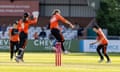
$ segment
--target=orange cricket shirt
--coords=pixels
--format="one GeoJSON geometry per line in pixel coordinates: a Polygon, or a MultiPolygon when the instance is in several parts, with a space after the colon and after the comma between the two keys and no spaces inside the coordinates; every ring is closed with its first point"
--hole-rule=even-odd
{"type": "Polygon", "coordinates": [[[50,29],[56,28],[59,29],[59,23],[57,22],[62,21],[64,24],[66,21],[67,20],[58,13],[54,15],[53,15],[51,19],[50,20],[50,29]]]}
{"type": "Polygon", "coordinates": [[[99,42],[102,38],[101,44],[108,44],[108,40],[101,29],[99,28],[97,33],[98,33],[97,41],[98,40],[99,42]]]}
{"type": "Polygon", "coordinates": [[[12,35],[11,32],[12,34],[12,29],[9,30],[10,34],[10,41],[14,41],[13,42],[19,41],[19,34],[12,35]]]}
{"type": "Polygon", "coordinates": [[[36,24],[37,22],[37,18],[32,19],[34,20],[29,20],[25,22],[22,21],[22,19],[18,21],[18,28],[21,30],[19,31],[23,31],[28,34],[28,30],[30,25],[32,24],[36,24]]]}

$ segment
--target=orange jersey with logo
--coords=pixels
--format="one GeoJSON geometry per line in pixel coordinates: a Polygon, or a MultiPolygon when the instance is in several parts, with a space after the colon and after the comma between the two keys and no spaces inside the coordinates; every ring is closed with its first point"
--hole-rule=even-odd
{"type": "Polygon", "coordinates": [[[15,41],[19,41],[19,33],[18,32],[20,31],[16,31],[16,34],[15,31],[13,35],[12,33],[13,29],[11,29],[9,30],[10,36],[10,41],[17,42],[15,41]]]}
{"type": "Polygon", "coordinates": [[[56,28],[59,29],[59,25],[58,22],[61,21],[64,23],[66,22],[66,19],[63,17],[58,13],[54,15],[53,15],[51,19],[50,20],[50,29],[56,28]]]}
{"type": "Polygon", "coordinates": [[[19,31],[23,31],[28,34],[29,25],[34,24],[38,23],[37,22],[37,18],[32,19],[34,20],[29,20],[25,22],[22,21],[24,20],[19,20],[18,23],[18,28],[21,30],[19,31]]]}
{"type": "Polygon", "coordinates": [[[97,40],[100,41],[101,39],[101,44],[108,44],[108,40],[101,29],[99,28],[97,33],[98,35],[97,40]]]}

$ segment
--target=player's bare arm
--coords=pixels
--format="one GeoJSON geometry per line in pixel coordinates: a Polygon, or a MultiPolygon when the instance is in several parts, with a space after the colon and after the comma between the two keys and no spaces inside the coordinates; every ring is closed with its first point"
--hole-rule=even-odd
{"type": "Polygon", "coordinates": [[[91,43],[89,44],[92,45],[98,43],[100,41],[96,41],[91,43]]]}
{"type": "Polygon", "coordinates": [[[67,21],[65,22],[72,28],[74,28],[74,26],[71,22],[67,21]]]}

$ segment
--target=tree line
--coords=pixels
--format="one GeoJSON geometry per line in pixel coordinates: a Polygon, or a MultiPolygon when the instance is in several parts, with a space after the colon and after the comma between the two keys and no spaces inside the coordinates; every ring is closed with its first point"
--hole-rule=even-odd
{"type": "Polygon", "coordinates": [[[97,15],[96,19],[98,24],[103,28],[106,28],[108,31],[108,35],[120,36],[120,0],[101,0],[100,5],[100,7],[98,11],[97,10],[97,15]]]}

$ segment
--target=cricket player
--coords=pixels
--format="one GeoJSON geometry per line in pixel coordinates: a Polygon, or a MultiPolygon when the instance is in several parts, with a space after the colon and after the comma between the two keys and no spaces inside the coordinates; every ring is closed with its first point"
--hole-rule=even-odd
{"type": "Polygon", "coordinates": [[[99,26],[94,26],[93,29],[93,31],[95,31],[97,35],[97,41],[90,44],[94,44],[99,43],[99,45],[97,47],[97,53],[99,54],[100,58],[99,62],[102,62],[104,59],[103,55],[102,55],[103,52],[104,56],[106,57],[107,61],[107,63],[110,63],[111,62],[109,57],[107,53],[106,53],[108,42],[108,40],[104,34],[102,30],[99,26]],[[102,52],[100,51],[102,48],[102,52]]]}
{"type": "Polygon", "coordinates": [[[19,45],[19,39],[20,41],[19,36],[19,31],[17,25],[18,27],[17,22],[16,22],[14,23],[13,24],[13,28],[9,30],[9,34],[10,42],[10,59],[12,60],[13,59],[13,55],[18,51],[19,45]]]}
{"type": "Polygon", "coordinates": [[[31,18],[29,13],[24,13],[23,18],[24,19],[20,19],[18,22],[18,27],[20,30],[20,36],[19,34],[20,38],[19,48],[18,55],[17,55],[15,60],[17,61],[15,62],[21,62],[19,61],[24,62],[23,58],[25,47],[27,42],[28,34],[28,29],[30,25],[34,24],[34,26],[37,22],[38,18],[38,13],[37,15],[33,14],[33,18],[31,18]]]}
{"type": "Polygon", "coordinates": [[[65,53],[67,53],[67,52],[64,47],[63,45],[64,39],[62,32],[60,31],[59,22],[60,21],[61,21],[65,24],[68,24],[71,28],[75,28],[74,27],[71,22],[70,22],[66,19],[59,13],[61,13],[59,9],[54,9],[50,20],[50,29],[52,34],[56,39],[58,42],[61,42],[62,51],[65,53]]]}

